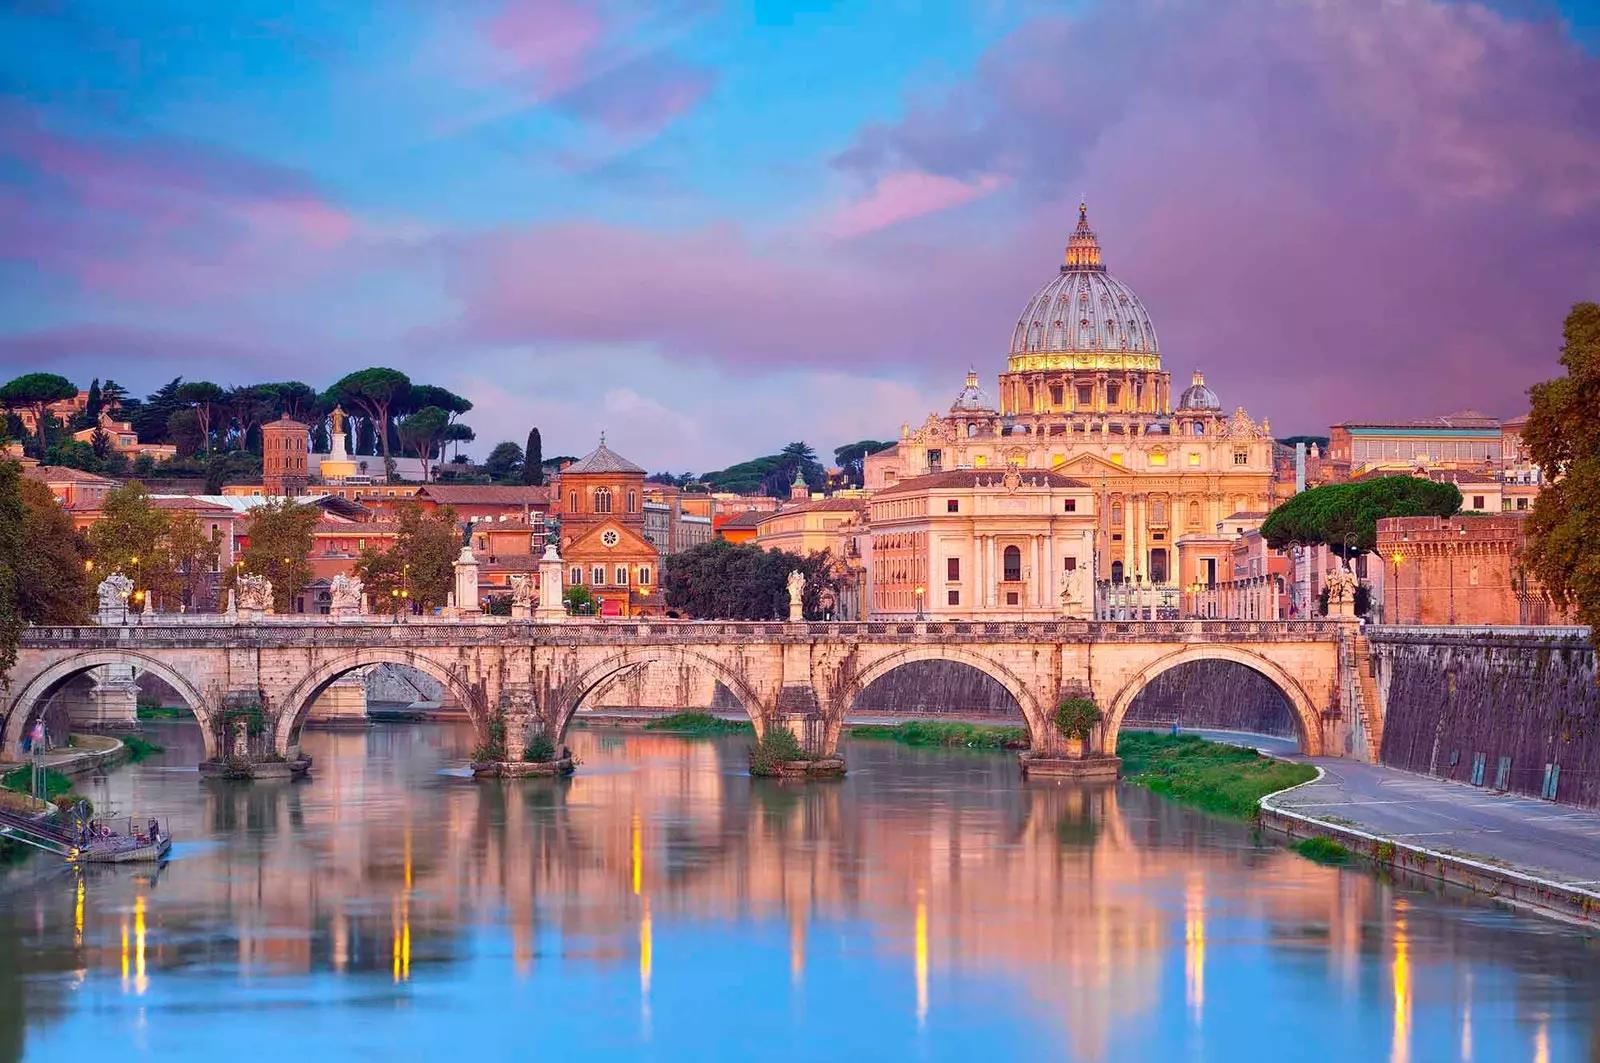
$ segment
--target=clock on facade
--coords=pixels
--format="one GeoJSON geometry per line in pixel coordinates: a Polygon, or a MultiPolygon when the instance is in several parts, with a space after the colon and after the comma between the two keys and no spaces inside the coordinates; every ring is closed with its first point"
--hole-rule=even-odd
{"type": "Polygon", "coordinates": [[[600,540],[602,545],[608,548],[613,548],[619,544],[620,540],[620,534],[614,529],[606,529],[601,533],[600,540]]]}

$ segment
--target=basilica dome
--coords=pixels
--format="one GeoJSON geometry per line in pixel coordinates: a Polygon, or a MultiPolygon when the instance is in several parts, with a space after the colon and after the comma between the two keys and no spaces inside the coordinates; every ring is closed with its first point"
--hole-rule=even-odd
{"type": "Polygon", "coordinates": [[[1206,385],[1202,373],[1197,369],[1193,374],[1191,386],[1182,393],[1178,405],[1179,411],[1199,411],[1216,412],[1221,411],[1222,407],[1220,400],[1216,393],[1206,385]]]}
{"type": "Polygon", "coordinates": [[[1079,221],[1067,247],[1066,260],[1059,273],[1033,296],[1015,327],[1010,349],[1010,355],[1055,354],[1112,354],[1159,355],[1157,340],[1149,315],[1134,292],[1107,272],[1094,231],[1088,226],[1086,206],[1081,204],[1079,221]]]}

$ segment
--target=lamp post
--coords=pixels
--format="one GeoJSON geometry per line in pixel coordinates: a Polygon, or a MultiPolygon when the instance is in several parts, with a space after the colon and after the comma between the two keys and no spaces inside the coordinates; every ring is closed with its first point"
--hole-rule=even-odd
{"type": "Polygon", "coordinates": [[[922,585],[918,585],[915,589],[916,613],[916,619],[921,622],[924,618],[923,604],[924,602],[925,589],[922,585]]]}
{"type": "Polygon", "coordinates": [[[1394,580],[1394,612],[1393,623],[1400,624],[1400,594],[1399,571],[1404,558],[1397,549],[1393,554],[1391,559],[1393,564],[1394,580]]]}

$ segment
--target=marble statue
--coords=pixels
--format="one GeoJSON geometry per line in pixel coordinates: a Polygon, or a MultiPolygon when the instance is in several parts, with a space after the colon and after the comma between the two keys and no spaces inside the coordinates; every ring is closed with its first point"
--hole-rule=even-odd
{"type": "Polygon", "coordinates": [[[363,611],[364,599],[364,586],[362,581],[341,573],[335,575],[330,583],[331,603],[331,610],[334,615],[358,615],[363,611]]]}
{"type": "Polygon", "coordinates": [[[259,574],[245,573],[239,576],[236,583],[238,608],[243,611],[268,612],[273,606],[273,586],[268,578],[259,574]]]}
{"type": "Polygon", "coordinates": [[[133,581],[121,572],[114,572],[100,582],[98,589],[98,619],[103,623],[121,622],[126,617],[126,603],[133,590],[133,581]]]}
{"type": "Polygon", "coordinates": [[[510,579],[512,590],[512,600],[513,606],[523,606],[532,608],[535,598],[533,581],[527,575],[512,575],[510,579]]]}
{"type": "Polygon", "coordinates": [[[787,582],[787,588],[789,599],[789,622],[800,622],[803,618],[803,595],[805,587],[805,576],[797,570],[790,573],[787,582]]]}

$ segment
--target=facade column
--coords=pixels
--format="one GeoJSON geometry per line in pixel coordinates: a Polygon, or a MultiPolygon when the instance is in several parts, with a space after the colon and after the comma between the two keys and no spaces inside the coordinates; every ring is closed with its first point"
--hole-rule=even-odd
{"type": "Polygon", "coordinates": [[[985,605],[992,608],[997,605],[998,586],[997,549],[995,536],[991,535],[986,537],[985,555],[986,559],[986,577],[984,591],[985,605]]]}
{"type": "Polygon", "coordinates": [[[1057,587],[1058,573],[1053,519],[1051,527],[1044,540],[1045,565],[1048,571],[1044,591],[1046,598],[1045,605],[1052,614],[1059,612],[1060,602],[1057,587]]]}
{"type": "Polygon", "coordinates": [[[1030,547],[1030,572],[1028,585],[1025,589],[1024,602],[1028,605],[1035,607],[1039,606],[1039,586],[1042,575],[1040,564],[1040,554],[1038,536],[1031,533],[1029,537],[1030,547]]]}

